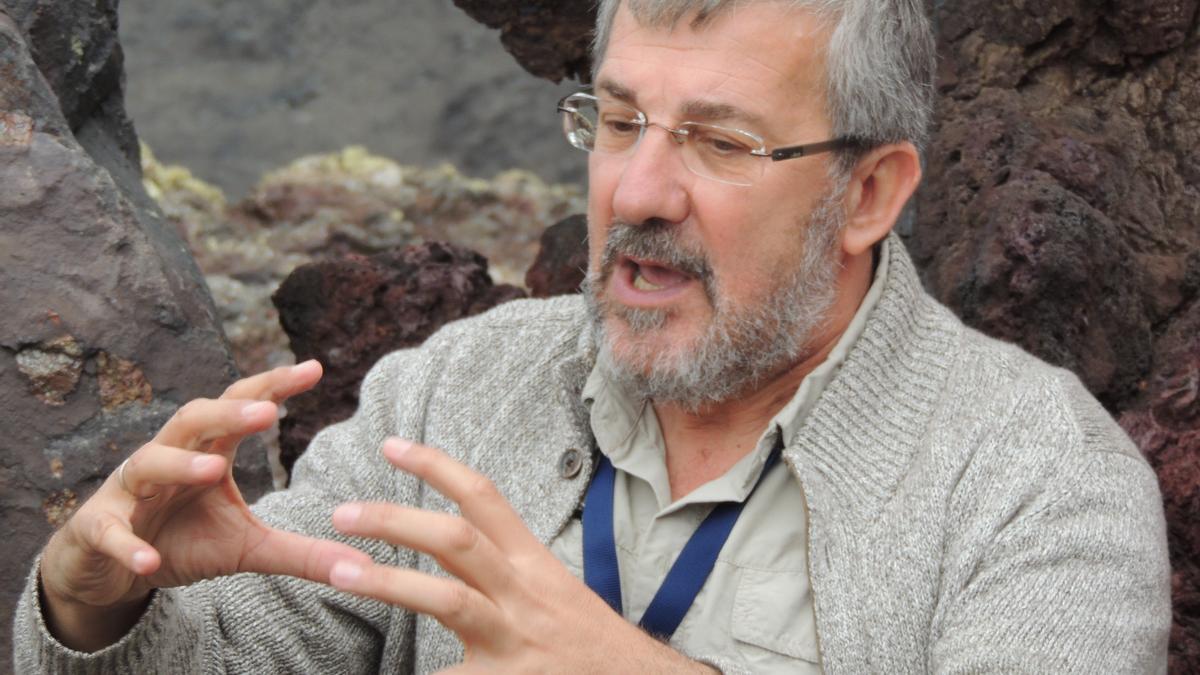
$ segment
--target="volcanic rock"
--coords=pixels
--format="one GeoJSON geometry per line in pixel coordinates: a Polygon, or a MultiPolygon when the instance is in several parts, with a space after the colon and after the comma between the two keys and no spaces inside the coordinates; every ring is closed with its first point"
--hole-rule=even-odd
{"type": "Polygon", "coordinates": [[[1197,0],[1140,0],[1106,3],[1047,0],[1034,12],[1018,0],[961,0],[936,4],[940,46],[937,127],[926,156],[926,181],[917,198],[917,218],[909,244],[929,289],[970,324],[1076,372],[1122,424],[1157,469],[1166,507],[1172,564],[1175,622],[1170,645],[1172,673],[1200,670],[1200,542],[1195,525],[1200,509],[1200,418],[1197,413],[1200,256],[1200,110],[1200,43],[1196,31],[1197,0]]]}
{"type": "MultiPolygon", "coordinates": [[[[139,186],[135,136],[122,110],[121,53],[116,34],[116,5],[110,0],[82,4],[21,0],[0,4],[0,249],[0,465],[0,529],[6,533],[6,553],[0,566],[0,614],[10,617],[34,556],[49,536],[130,452],[149,440],[180,404],[193,397],[218,395],[236,374],[201,276],[177,235],[146,207],[151,203],[139,186]]],[[[238,471],[251,498],[270,484],[264,457],[250,449],[240,456],[238,471]]],[[[11,621],[0,622],[0,671],[11,670],[11,621]]]]}
{"type": "Polygon", "coordinates": [[[587,237],[587,223],[585,215],[572,215],[558,222],[546,229],[541,236],[538,254],[525,276],[525,283],[532,297],[540,298],[577,293],[585,277],[588,264],[587,237]]]}
{"type": "Polygon", "coordinates": [[[590,48],[595,18],[595,3],[572,0],[454,0],[455,4],[476,20],[492,28],[501,29],[500,41],[520,64],[534,75],[557,82],[565,78],[572,78],[586,81],[590,79],[590,48]]]}
{"type": "Polygon", "coordinates": [[[452,244],[430,242],[372,256],[348,255],[341,259],[316,262],[298,267],[283,283],[272,297],[297,360],[318,359],[327,373],[315,389],[288,402],[289,415],[281,422],[280,439],[281,461],[288,470],[318,430],[349,417],[357,409],[359,389],[363,376],[380,357],[397,349],[416,346],[448,322],[479,313],[508,300],[524,297],[524,291],[511,285],[495,285],[487,272],[487,259],[469,250],[452,244]]]}

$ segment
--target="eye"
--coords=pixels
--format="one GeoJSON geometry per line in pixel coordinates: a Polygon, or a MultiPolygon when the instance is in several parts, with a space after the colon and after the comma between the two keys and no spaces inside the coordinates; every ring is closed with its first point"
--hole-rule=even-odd
{"type": "Polygon", "coordinates": [[[749,153],[754,149],[747,139],[740,138],[737,134],[720,130],[695,126],[690,128],[688,138],[695,143],[703,151],[722,156],[734,156],[749,153]]]}
{"type": "Polygon", "coordinates": [[[635,135],[640,131],[640,126],[635,119],[619,114],[604,114],[601,118],[601,123],[605,131],[617,135],[635,135]]]}

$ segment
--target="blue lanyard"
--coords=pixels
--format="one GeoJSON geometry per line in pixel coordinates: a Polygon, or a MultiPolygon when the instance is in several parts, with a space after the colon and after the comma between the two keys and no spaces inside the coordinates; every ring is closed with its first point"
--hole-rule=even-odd
{"type": "MultiPolygon", "coordinates": [[[[781,449],[777,447],[769,456],[754,488],[744,502],[725,502],[718,504],[686,543],[639,622],[639,626],[662,639],[669,639],[678,627],[713,569],[719,553],[729,536],[744,506],[779,459],[781,449]]],[[[623,614],[619,571],[613,525],[613,502],[616,471],[607,457],[601,454],[597,472],[587,491],[582,518],[585,583],[619,614],[623,614]]]]}

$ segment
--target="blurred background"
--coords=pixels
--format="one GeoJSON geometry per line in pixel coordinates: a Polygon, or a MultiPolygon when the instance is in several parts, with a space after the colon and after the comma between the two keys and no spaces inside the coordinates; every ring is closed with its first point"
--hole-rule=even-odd
{"type": "Polygon", "coordinates": [[[185,165],[198,177],[221,188],[231,201],[244,197],[263,174],[301,156],[360,145],[403,164],[429,166],[449,161],[466,175],[488,178],[505,169],[525,169],[550,182],[578,183],[583,180],[584,158],[562,141],[554,108],[556,101],[579,86],[569,80],[557,85],[529,74],[502,48],[498,33],[472,19],[448,0],[345,0],[334,3],[311,0],[209,0],[124,0],[119,7],[127,76],[127,109],[140,137],[164,163],[185,165]]]}

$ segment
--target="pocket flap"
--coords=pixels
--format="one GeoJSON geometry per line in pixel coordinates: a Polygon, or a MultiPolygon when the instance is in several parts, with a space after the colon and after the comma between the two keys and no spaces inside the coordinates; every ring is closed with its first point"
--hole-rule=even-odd
{"type": "Polygon", "coordinates": [[[731,635],[735,640],[794,658],[816,663],[820,661],[811,590],[806,573],[802,571],[778,572],[742,569],[732,612],[731,635]]]}

